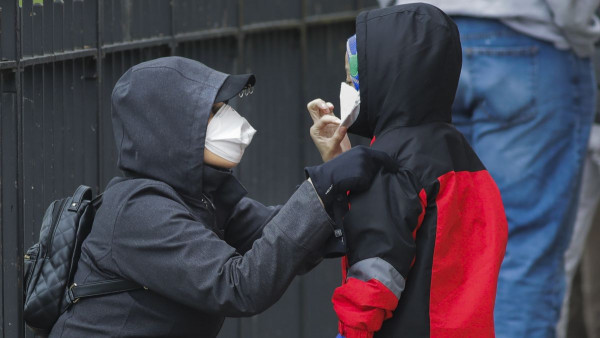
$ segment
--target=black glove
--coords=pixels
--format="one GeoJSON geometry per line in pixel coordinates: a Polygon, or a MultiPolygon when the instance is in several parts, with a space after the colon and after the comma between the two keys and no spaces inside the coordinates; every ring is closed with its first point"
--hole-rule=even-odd
{"type": "Polygon", "coordinates": [[[343,217],[348,210],[347,191],[358,192],[368,189],[372,180],[382,167],[389,171],[397,171],[399,167],[396,161],[384,152],[361,146],[357,146],[329,161],[318,166],[305,168],[305,172],[310,178],[329,215],[334,221],[334,234],[328,240],[324,248],[324,257],[329,258],[343,256],[346,252],[346,244],[344,239],[343,222],[343,217]]]}
{"type": "Polygon", "coordinates": [[[335,201],[341,196],[346,196],[346,192],[350,189],[353,193],[367,190],[372,180],[382,167],[389,171],[396,171],[399,167],[395,160],[384,152],[376,150],[363,146],[357,146],[327,162],[317,166],[309,167],[305,168],[305,173],[311,180],[328,213],[333,217],[332,208],[335,201]]]}

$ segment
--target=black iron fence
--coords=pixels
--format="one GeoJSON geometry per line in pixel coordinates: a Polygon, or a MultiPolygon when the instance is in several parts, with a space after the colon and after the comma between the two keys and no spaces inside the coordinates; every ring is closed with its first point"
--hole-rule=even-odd
{"type": "MultiPolygon", "coordinates": [[[[375,0],[0,0],[0,254],[2,265],[0,272],[0,332],[3,337],[32,337],[22,321],[22,260],[24,250],[36,241],[44,210],[52,200],[72,193],[79,184],[87,184],[100,192],[110,178],[119,174],[115,164],[115,149],[110,118],[110,95],[114,84],[125,70],[139,62],[167,55],[180,55],[199,60],[217,69],[231,73],[254,72],[258,81],[255,93],[237,107],[259,131],[236,172],[252,196],[265,203],[283,203],[303,177],[302,168],[320,161],[308,135],[310,120],[304,108],[307,101],[317,96],[332,100],[336,99],[340,82],[344,80],[343,57],[345,39],[354,32],[354,19],[359,9],[378,5],[375,0]]],[[[330,300],[332,290],[340,281],[338,261],[328,261],[311,273],[296,280],[278,304],[259,316],[243,319],[228,319],[220,337],[335,337],[336,323],[330,300]]]]}

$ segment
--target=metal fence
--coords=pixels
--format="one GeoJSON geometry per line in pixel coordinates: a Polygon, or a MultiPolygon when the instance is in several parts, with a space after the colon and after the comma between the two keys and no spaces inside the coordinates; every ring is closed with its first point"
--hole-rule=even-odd
{"type": "MultiPolygon", "coordinates": [[[[0,0],[0,251],[2,266],[0,273],[0,331],[3,337],[33,337],[22,321],[22,262],[24,250],[36,241],[44,210],[52,200],[72,193],[79,184],[93,186],[96,192],[101,191],[110,178],[120,174],[117,169],[110,117],[110,95],[114,84],[125,70],[139,62],[167,55],[180,55],[199,60],[219,70],[235,73],[254,72],[257,76],[256,92],[237,107],[259,131],[236,172],[252,196],[265,203],[283,203],[303,177],[303,166],[320,162],[308,135],[310,120],[305,110],[305,103],[317,96],[332,100],[336,99],[340,81],[344,81],[343,56],[345,39],[354,32],[354,19],[360,9],[377,6],[376,0],[76,0],[0,0]]],[[[220,337],[335,337],[336,322],[330,301],[332,290],[340,281],[338,261],[327,261],[311,273],[296,280],[277,305],[259,316],[242,319],[228,319],[220,337]]]]}

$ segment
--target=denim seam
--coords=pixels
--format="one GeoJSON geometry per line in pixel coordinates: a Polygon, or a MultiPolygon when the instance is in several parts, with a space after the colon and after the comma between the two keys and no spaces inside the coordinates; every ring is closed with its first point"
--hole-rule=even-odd
{"type": "Polygon", "coordinates": [[[499,37],[522,37],[522,34],[517,33],[514,31],[505,31],[499,30],[501,31],[485,32],[470,33],[460,34],[461,40],[478,40],[494,38],[499,37]]]}
{"type": "MultiPolygon", "coordinates": [[[[570,194],[573,198],[579,196],[576,190],[577,187],[581,188],[581,178],[587,147],[586,137],[584,135],[584,120],[587,116],[582,97],[581,92],[585,91],[586,82],[579,79],[576,82],[572,80],[570,82],[574,95],[571,100],[575,100],[572,106],[574,110],[575,118],[575,135],[574,139],[575,155],[575,163],[579,165],[579,171],[577,175],[578,184],[571,185],[570,190],[570,194]]],[[[554,284],[554,293],[557,295],[565,291],[562,286],[561,282],[565,281],[565,275],[563,270],[562,273],[556,274],[557,279],[554,284]]],[[[570,243],[570,239],[563,244],[560,250],[556,250],[556,256],[555,261],[559,261],[564,268],[564,255],[570,243]]],[[[582,60],[571,56],[574,65],[576,77],[580,77],[579,75],[582,69],[582,60]]],[[[576,211],[572,214],[573,219],[564,221],[570,221],[574,226],[576,211]]],[[[562,301],[558,301],[555,305],[559,310],[562,306],[562,301]]],[[[590,114],[590,127],[593,118],[593,114],[590,114]]],[[[573,208],[577,208],[577,204],[574,204],[573,208]]],[[[594,91],[597,86],[593,85],[594,91]]],[[[573,235],[572,230],[571,228],[571,236],[573,235]]]]}
{"type": "Polygon", "coordinates": [[[510,56],[515,55],[534,56],[538,54],[539,50],[539,46],[515,46],[513,47],[464,47],[464,53],[468,55],[495,55],[499,56],[508,55],[510,56]]]}

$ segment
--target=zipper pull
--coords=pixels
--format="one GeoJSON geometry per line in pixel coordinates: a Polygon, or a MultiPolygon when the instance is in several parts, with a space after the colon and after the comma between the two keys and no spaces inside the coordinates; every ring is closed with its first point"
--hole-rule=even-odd
{"type": "Polygon", "coordinates": [[[206,208],[212,211],[216,210],[216,209],[212,201],[204,194],[203,194],[202,201],[205,205],[206,208]]]}

